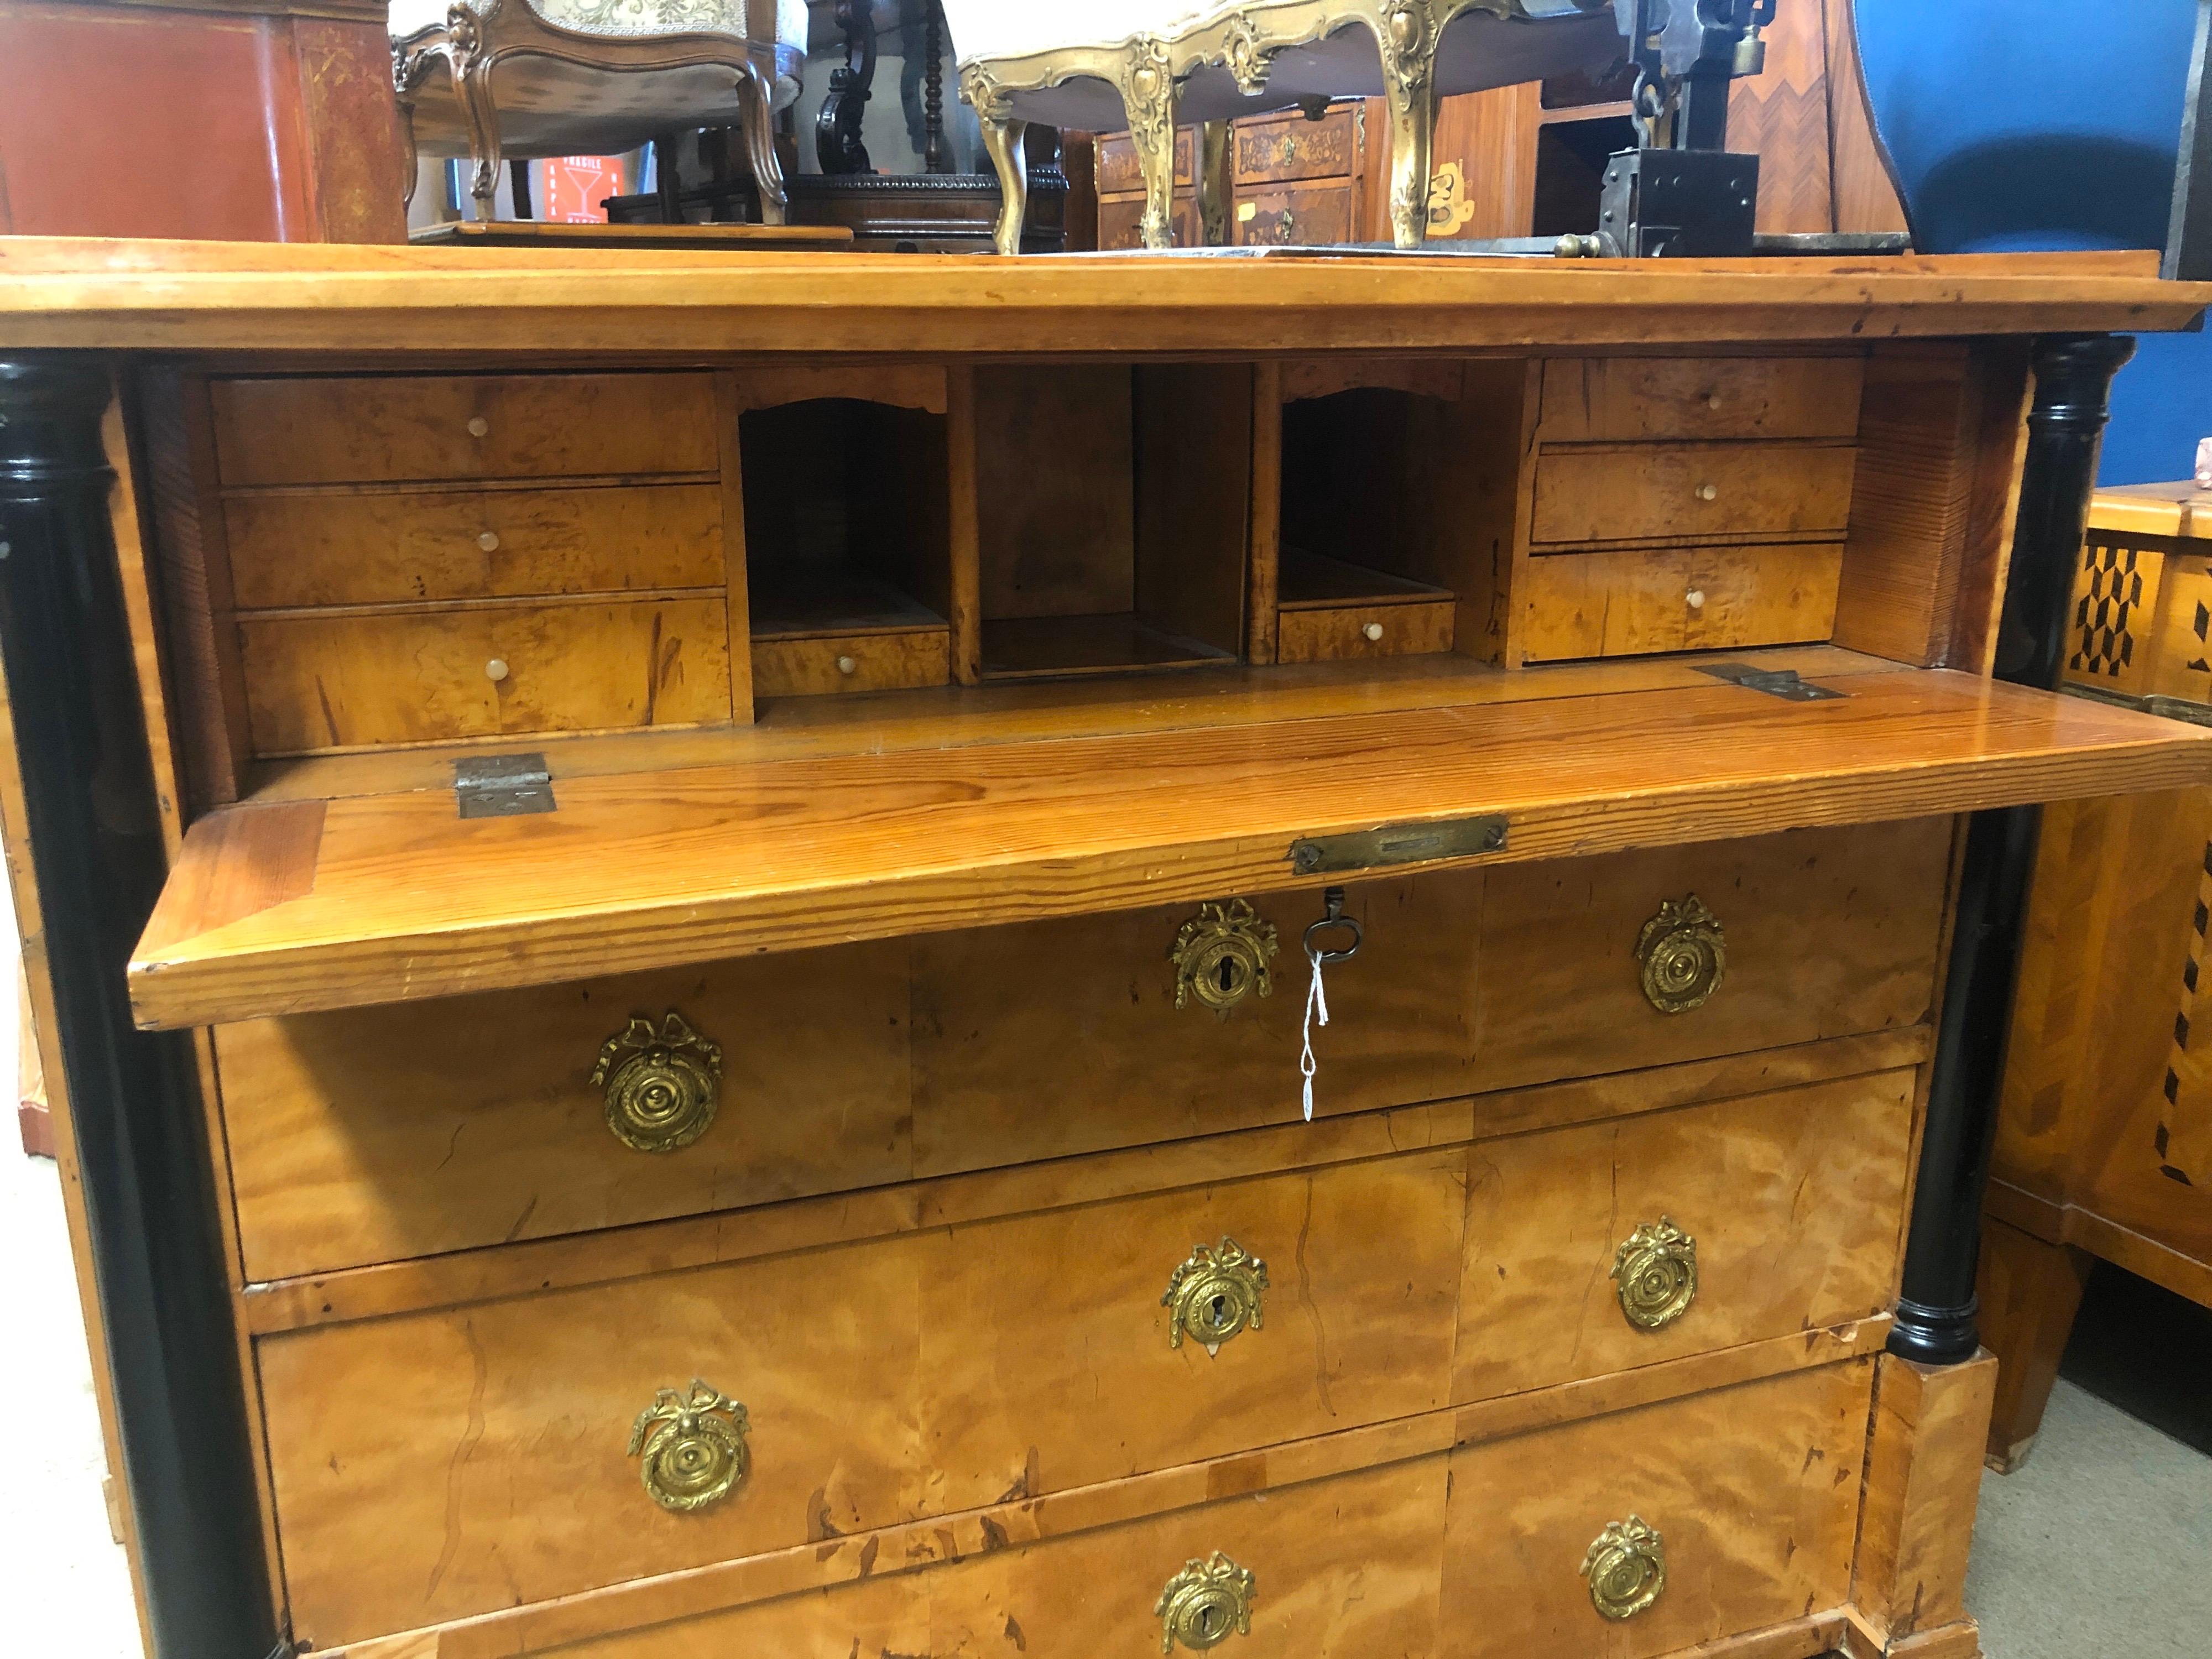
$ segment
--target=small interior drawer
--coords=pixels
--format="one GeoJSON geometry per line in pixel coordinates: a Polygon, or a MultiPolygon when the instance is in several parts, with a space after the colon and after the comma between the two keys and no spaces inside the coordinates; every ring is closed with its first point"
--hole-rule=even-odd
{"type": "Polygon", "coordinates": [[[1848,526],[1856,451],[1850,446],[1790,444],[1715,445],[1638,444],[1547,450],[1537,463],[1531,541],[1537,545],[1685,538],[1840,533],[1848,526]]]}
{"type": "Polygon", "coordinates": [[[1237,185],[1349,176],[1354,170],[1357,111],[1352,105],[1333,107],[1316,122],[1299,117],[1235,127],[1234,180],[1237,185]]]}
{"type": "Polygon", "coordinates": [[[1585,552],[1540,556],[1530,561],[1519,585],[1525,594],[1525,657],[1530,662],[1632,655],[1698,649],[1729,649],[1828,640],[1833,630],[1842,561],[1840,544],[1585,552]]]}
{"type": "Polygon", "coordinates": [[[630,373],[585,374],[240,379],[213,381],[210,388],[219,473],[226,487],[402,481],[714,472],[719,448],[711,376],[698,374],[630,373]]]}
{"type": "Polygon", "coordinates": [[[732,717],[726,601],[716,597],[538,605],[483,603],[432,611],[340,611],[252,617],[239,623],[246,703],[255,753],[270,757],[383,744],[726,721],[732,717]]]}
{"type": "Polygon", "coordinates": [[[760,696],[884,690],[946,684],[950,678],[950,633],[943,626],[905,631],[804,638],[755,638],[751,646],[754,694],[760,696]]]}
{"type": "MultiPolygon", "coordinates": [[[[1142,246],[1142,217],[1146,204],[1143,196],[1103,200],[1098,205],[1099,247],[1105,251],[1135,249],[1142,246]]],[[[1172,198],[1170,218],[1175,246],[1194,246],[1200,243],[1196,208],[1192,196],[1181,190],[1172,198]]]]}
{"type": "Polygon", "coordinates": [[[1235,240],[1241,245],[1261,244],[1305,245],[1333,244],[1350,240],[1352,230],[1351,188],[1348,182],[1318,181],[1285,188],[1256,190],[1238,202],[1236,210],[1235,240]]]}
{"type": "Polygon", "coordinates": [[[1455,613],[1455,601],[1446,598],[1404,603],[1382,603],[1284,609],[1279,612],[1277,660],[1282,663],[1334,661],[1448,652],[1453,647],[1455,613]]]}
{"type": "Polygon", "coordinates": [[[1857,431],[1864,371],[1863,360],[1854,358],[1621,358],[1549,359],[1543,365],[1541,432],[1546,442],[1662,440],[1850,439],[1857,431]]]}
{"type": "Polygon", "coordinates": [[[224,507],[234,601],[244,609],[620,592],[635,590],[720,586],[725,581],[720,496],[717,485],[668,485],[594,488],[291,493],[234,496],[224,507]]]}

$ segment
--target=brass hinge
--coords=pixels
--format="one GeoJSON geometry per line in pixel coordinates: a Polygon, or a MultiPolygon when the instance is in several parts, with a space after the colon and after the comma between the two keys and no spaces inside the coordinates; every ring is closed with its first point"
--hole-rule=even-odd
{"type": "Polygon", "coordinates": [[[1503,815],[1487,815],[1461,819],[1386,826],[1375,830],[1297,840],[1287,853],[1294,870],[1301,874],[1337,873],[1499,852],[1507,846],[1508,822],[1503,815]]]}

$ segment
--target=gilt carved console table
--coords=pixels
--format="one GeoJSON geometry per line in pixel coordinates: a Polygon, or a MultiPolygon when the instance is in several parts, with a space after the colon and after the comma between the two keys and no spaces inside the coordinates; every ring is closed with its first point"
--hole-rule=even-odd
{"type": "Polygon", "coordinates": [[[1567,265],[1421,258],[1062,259],[22,243],[0,262],[0,625],[14,736],[0,799],[19,902],[45,953],[149,1616],[165,1656],[1958,1656],[1978,1650],[1960,1596],[1991,1385],[1972,1325],[1973,1225],[1995,1086],[1985,1012],[2008,998],[2037,804],[2212,782],[2212,732],[2049,690],[2117,331],[2184,327],[2212,297],[2117,258],[1567,265]]]}

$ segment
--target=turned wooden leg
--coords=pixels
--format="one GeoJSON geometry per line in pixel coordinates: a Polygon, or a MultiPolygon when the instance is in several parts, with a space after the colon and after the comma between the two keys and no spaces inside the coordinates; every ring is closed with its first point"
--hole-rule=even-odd
{"type": "Polygon", "coordinates": [[[1156,37],[1141,36],[1131,42],[1122,71],[1121,88],[1132,141],[1146,187],[1146,200],[1141,221],[1141,241],[1148,250],[1173,247],[1172,202],[1174,172],[1176,90],[1168,47],[1156,37]]]}
{"type": "Polygon", "coordinates": [[[1231,240],[1229,215],[1232,187],[1231,123],[1225,120],[1204,123],[1200,130],[1200,169],[1196,188],[1203,245],[1212,246],[1227,246],[1231,240]]]}
{"type": "Polygon", "coordinates": [[[1987,1463],[2000,1473],[2010,1474],[2024,1462],[2037,1434],[2081,1298],[2092,1261],[2083,1253],[2069,1246],[2051,1244],[1993,1218],[1984,1218],[1978,1286],[1981,1339],[1996,1353],[2000,1366],[1987,1449],[1987,1463]]]}
{"type": "Polygon", "coordinates": [[[748,64],[739,81],[740,106],[749,163],[757,187],[763,224],[782,225],[787,222],[787,194],[774,143],[774,103],[771,82],[757,65],[748,64]]]}
{"type": "Polygon", "coordinates": [[[1020,254],[1026,208],[1026,165],[1024,146],[1026,123],[1007,116],[980,117],[981,131],[1001,188],[1001,206],[994,226],[994,240],[997,253],[1011,257],[1020,254]]]}

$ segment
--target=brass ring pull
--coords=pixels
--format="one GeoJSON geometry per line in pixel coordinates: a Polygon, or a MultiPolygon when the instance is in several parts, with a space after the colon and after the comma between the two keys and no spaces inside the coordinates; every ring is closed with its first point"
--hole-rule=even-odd
{"type": "Polygon", "coordinates": [[[1657,1223],[1641,1225],[1619,1247],[1612,1272],[1623,1315],[1633,1327],[1656,1332],[1681,1317],[1695,1301],[1698,1283],[1696,1242],[1663,1215],[1657,1223]]]}
{"type": "Polygon", "coordinates": [[[1222,1018],[1249,995],[1265,997],[1272,994],[1272,978],[1267,964],[1279,951],[1278,933],[1273,924],[1262,921],[1247,901],[1238,898],[1224,902],[1202,902],[1198,916],[1182,925],[1169,955],[1176,969],[1176,1007],[1183,1008],[1192,996],[1222,1018]]]}
{"type": "Polygon", "coordinates": [[[676,1012],[670,1011],[657,1032],[648,1018],[634,1017],[627,1029],[603,1044],[591,1080],[605,1092],[605,1121],[611,1132],[627,1146],[647,1152],[670,1152],[691,1145],[707,1131],[717,1111],[722,1057],[720,1047],[699,1035],[676,1012]]]}
{"type": "Polygon", "coordinates": [[[1233,1635],[1249,1635],[1256,1587],[1255,1575],[1217,1550],[1207,1560],[1191,1559],[1166,1585],[1155,1605],[1154,1614],[1162,1620],[1162,1655],[1170,1654],[1178,1643],[1194,1652],[1215,1648],[1233,1635]]]}
{"type": "Polygon", "coordinates": [[[1589,1549],[1580,1571],[1589,1579],[1591,1600],[1598,1613],[1609,1620],[1626,1620],[1651,1607],[1665,1589],[1666,1568],[1663,1543],[1660,1534],[1634,1514],[1623,1522],[1609,1523],[1589,1549]]]}
{"type": "Polygon", "coordinates": [[[721,1501],[745,1480],[750,1465],[747,1409],[702,1381],[695,1378],[687,1394],[664,1387],[633,1425],[627,1455],[641,1458],[641,1476],[645,1490],[660,1507],[675,1513],[692,1513],[721,1501]]]}
{"type": "Polygon", "coordinates": [[[1642,986],[1648,1000],[1663,1014],[1684,1013],[1702,1005],[1719,988],[1725,976],[1727,960],[1724,929],[1717,918],[1692,892],[1680,902],[1663,901],[1657,914],[1643,926],[1635,949],[1642,968],[1642,986]]]}
{"type": "Polygon", "coordinates": [[[1170,1310],[1170,1346],[1179,1349],[1187,1334],[1206,1347],[1210,1357],[1217,1355],[1221,1346],[1247,1328],[1260,1329],[1263,1320],[1262,1294],[1270,1283],[1265,1262],[1246,1252],[1233,1238],[1224,1237],[1217,1248],[1200,1243],[1173,1272],[1160,1304],[1170,1310]]]}

